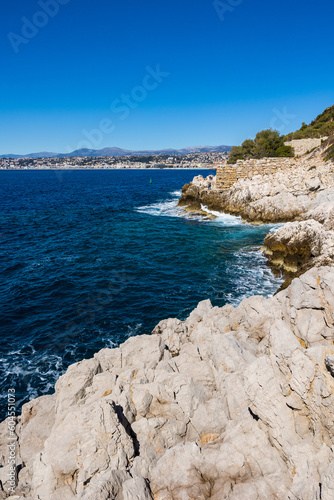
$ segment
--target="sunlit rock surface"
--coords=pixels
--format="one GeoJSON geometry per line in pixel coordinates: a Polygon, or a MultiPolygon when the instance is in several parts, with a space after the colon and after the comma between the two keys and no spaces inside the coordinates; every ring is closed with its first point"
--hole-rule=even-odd
{"type": "MultiPolygon", "coordinates": [[[[222,308],[212,307],[210,301],[201,302],[185,322],[169,318],[160,322],[152,334],[131,338],[117,349],[103,349],[92,358],[72,365],[58,381],[54,395],[41,397],[25,405],[17,422],[17,462],[20,478],[14,499],[63,500],[78,498],[88,500],[117,499],[121,500],[256,499],[332,500],[334,493],[334,461],[332,452],[334,429],[334,268],[317,267],[295,279],[287,289],[268,299],[256,295],[244,300],[237,308],[227,305],[222,308]]],[[[6,469],[8,450],[6,438],[8,430],[6,421],[0,425],[1,444],[1,499],[9,496],[6,469]]]]}

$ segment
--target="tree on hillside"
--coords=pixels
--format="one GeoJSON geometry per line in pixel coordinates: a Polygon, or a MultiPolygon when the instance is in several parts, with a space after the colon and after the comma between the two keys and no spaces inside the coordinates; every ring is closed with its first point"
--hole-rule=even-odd
{"type": "Polygon", "coordinates": [[[277,130],[268,129],[262,131],[257,134],[254,140],[248,139],[242,143],[242,145],[237,147],[233,147],[228,162],[230,164],[236,163],[237,160],[242,159],[251,159],[253,158],[258,159],[266,157],[294,157],[293,149],[289,146],[284,146],[284,136],[281,136],[277,130]]]}

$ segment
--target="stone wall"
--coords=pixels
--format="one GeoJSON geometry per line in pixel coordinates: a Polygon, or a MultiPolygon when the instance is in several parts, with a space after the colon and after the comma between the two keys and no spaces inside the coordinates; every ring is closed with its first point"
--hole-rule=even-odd
{"type": "Polygon", "coordinates": [[[294,140],[287,142],[285,142],[285,145],[291,146],[294,148],[295,156],[301,156],[311,151],[311,150],[320,146],[322,141],[327,139],[327,137],[322,137],[324,138],[306,139],[294,140]]]}
{"type": "Polygon", "coordinates": [[[217,169],[217,178],[216,183],[217,189],[225,189],[230,187],[241,178],[251,178],[255,175],[273,174],[280,170],[287,168],[291,168],[296,165],[298,161],[294,158],[263,158],[265,159],[238,160],[236,164],[226,164],[218,168],[217,169]]]}
{"type": "MultiPolygon", "coordinates": [[[[276,173],[276,172],[288,169],[288,170],[302,166],[305,160],[297,158],[264,158],[262,159],[238,160],[236,164],[225,164],[217,168],[216,187],[219,190],[229,188],[240,179],[247,178],[251,178],[257,175],[271,175],[276,173]]],[[[312,166],[323,164],[323,160],[314,158],[312,160],[312,166]]]]}
{"type": "Polygon", "coordinates": [[[295,140],[284,143],[294,148],[295,158],[268,158],[244,160],[239,160],[234,164],[224,164],[217,166],[217,171],[216,186],[218,190],[229,188],[239,179],[246,178],[251,178],[256,175],[270,175],[282,170],[288,169],[305,165],[311,161],[312,165],[319,166],[323,164],[323,160],[318,156],[317,158],[308,156],[300,157],[315,148],[318,148],[327,137],[317,139],[307,139],[295,140]]]}

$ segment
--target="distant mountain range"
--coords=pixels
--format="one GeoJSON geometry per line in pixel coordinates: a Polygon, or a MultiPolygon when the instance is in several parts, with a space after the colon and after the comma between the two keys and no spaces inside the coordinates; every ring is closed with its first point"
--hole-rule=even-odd
{"type": "Polygon", "coordinates": [[[0,158],[10,158],[14,159],[25,158],[56,158],[77,157],[111,157],[134,156],[165,155],[184,155],[194,153],[228,152],[231,150],[231,146],[222,145],[220,146],[207,146],[189,147],[181,149],[144,150],[140,151],[125,150],[117,147],[104,148],[99,150],[89,149],[82,149],[76,150],[70,153],[60,153],[44,152],[32,153],[24,155],[18,155],[12,154],[0,155],[0,158]]]}

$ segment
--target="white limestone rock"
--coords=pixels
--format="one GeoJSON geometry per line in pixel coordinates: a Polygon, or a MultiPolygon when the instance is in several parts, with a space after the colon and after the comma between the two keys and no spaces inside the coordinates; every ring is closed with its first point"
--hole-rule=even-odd
{"type": "MultiPolygon", "coordinates": [[[[246,499],[262,500],[266,498],[308,500],[333,498],[334,394],[334,269],[330,267],[314,268],[293,281],[290,287],[271,298],[253,297],[246,299],[238,306],[212,307],[210,301],[202,301],[185,321],[170,319],[161,321],[152,334],[131,338],[117,349],[103,349],[91,359],[72,365],[56,384],[56,393],[27,403],[17,421],[18,461],[21,466],[17,491],[18,498],[46,500],[167,499],[246,499]]],[[[0,449],[0,479],[6,474],[6,448],[4,444],[0,449]]],[[[7,429],[4,421],[0,426],[0,435],[4,443],[7,429]]],[[[9,494],[2,479],[2,498],[9,494]]]]}

